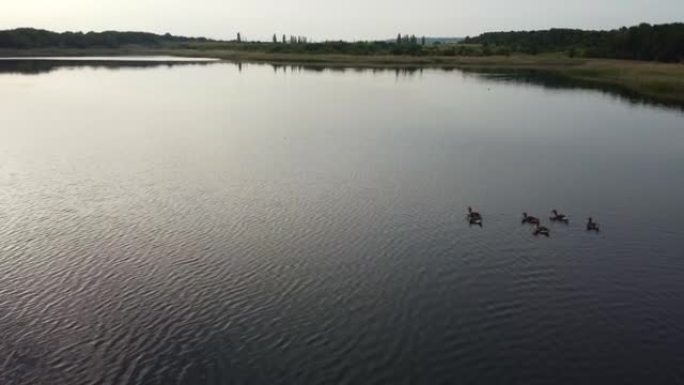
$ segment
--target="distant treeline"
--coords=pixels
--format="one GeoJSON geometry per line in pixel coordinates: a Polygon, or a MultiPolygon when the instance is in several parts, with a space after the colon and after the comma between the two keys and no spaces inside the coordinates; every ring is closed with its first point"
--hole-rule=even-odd
{"type": "Polygon", "coordinates": [[[439,56],[506,56],[517,53],[531,54],[550,53],[563,53],[573,57],[609,58],[669,62],[684,62],[684,22],[658,25],[642,24],[638,26],[607,31],[589,31],[570,29],[556,29],[536,31],[486,33],[476,37],[467,38],[461,42],[453,40],[449,42],[411,35],[398,35],[394,41],[370,41],[350,42],[340,41],[310,42],[306,37],[298,36],[273,35],[270,42],[244,41],[240,33],[233,41],[219,41],[202,38],[194,38],[139,32],[69,32],[59,33],[28,28],[0,31],[0,49],[63,48],[118,48],[131,46],[255,52],[287,54],[332,54],[365,56],[372,55],[439,56]]]}
{"type": "Polygon", "coordinates": [[[679,62],[684,61],[684,23],[678,23],[655,25],[644,24],[636,26],[607,31],[589,31],[569,29],[555,29],[539,31],[507,32],[498,32],[486,33],[473,38],[466,38],[465,44],[479,44],[486,48],[495,47],[504,47],[514,52],[518,52],[532,54],[554,52],[566,52],[571,56],[576,56],[670,62],[679,62]]]}
{"type": "Polygon", "coordinates": [[[262,52],[286,54],[321,54],[354,55],[364,56],[371,55],[412,55],[416,56],[425,55],[426,52],[421,45],[414,43],[399,44],[381,41],[361,42],[329,41],[324,42],[306,43],[301,42],[287,43],[258,43],[253,42],[247,43],[226,45],[221,43],[203,45],[203,47],[216,49],[227,48],[244,51],[262,52]]]}
{"type": "Polygon", "coordinates": [[[205,42],[210,40],[204,38],[192,38],[175,36],[168,34],[161,35],[143,32],[117,32],[113,31],[84,33],[80,32],[69,32],[59,33],[43,30],[26,28],[0,31],[0,48],[20,49],[43,48],[118,48],[126,46],[133,46],[156,47],[167,45],[171,43],[194,42],[205,42]]]}

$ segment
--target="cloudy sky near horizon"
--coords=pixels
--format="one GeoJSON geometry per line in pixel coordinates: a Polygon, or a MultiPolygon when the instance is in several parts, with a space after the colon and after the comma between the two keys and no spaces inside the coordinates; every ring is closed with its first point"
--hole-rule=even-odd
{"type": "Polygon", "coordinates": [[[370,39],[391,38],[399,32],[426,36],[463,36],[498,30],[541,29],[555,27],[594,29],[608,29],[645,22],[656,23],[684,21],[684,0],[419,0],[412,1],[390,0],[109,0],[0,0],[0,28],[33,27],[59,31],[72,30],[138,30],[217,38],[232,38],[239,30],[246,38],[269,39],[272,34],[304,35],[314,39],[370,39]]]}

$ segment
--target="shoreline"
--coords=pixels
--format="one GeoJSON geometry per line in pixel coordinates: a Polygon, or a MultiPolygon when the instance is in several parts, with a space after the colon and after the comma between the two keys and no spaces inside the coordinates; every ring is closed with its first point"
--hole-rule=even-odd
{"type": "Polygon", "coordinates": [[[67,57],[110,56],[174,56],[184,58],[207,58],[234,62],[331,67],[364,68],[447,68],[477,70],[528,70],[543,71],[580,81],[601,85],[616,87],[663,102],[684,105],[684,64],[675,64],[606,59],[571,58],[558,55],[467,56],[369,56],[310,54],[287,54],[210,49],[162,48],[139,48],[133,47],[114,49],[56,49],[0,50],[0,58],[14,57],[18,58],[27,57],[56,56],[67,57]]]}

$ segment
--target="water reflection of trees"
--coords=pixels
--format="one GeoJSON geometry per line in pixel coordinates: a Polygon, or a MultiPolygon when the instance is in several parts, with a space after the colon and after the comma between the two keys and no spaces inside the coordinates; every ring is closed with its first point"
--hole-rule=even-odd
{"type": "MultiPolygon", "coordinates": [[[[360,66],[346,65],[332,65],[321,63],[304,63],[300,64],[280,63],[269,64],[275,73],[338,73],[383,74],[393,73],[396,78],[408,79],[423,75],[424,71],[455,72],[484,81],[490,82],[524,84],[554,90],[590,90],[597,91],[635,105],[648,105],[672,108],[684,111],[684,104],[646,96],[619,86],[602,84],[589,81],[581,81],[548,71],[499,68],[473,68],[435,67],[426,68],[422,66],[404,65],[395,66],[387,65],[360,66]]],[[[0,73],[25,74],[37,74],[48,73],[61,68],[101,68],[109,70],[134,69],[145,69],[163,67],[169,68],[183,66],[205,66],[223,62],[198,60],[194,61],[161,60],[157,59],[150,61],[135,59],[128,60],[119,58],[115,60],[98,60],[22,59],[0,60],[0,73]]],[[[250,65],[263,67],[265,64],[252,64],[237,62],[228,65],[235,65],[241,73],[250,65]]]]}
{"type": "Polygon", "coordinates": [[[486,81],[502,83],[507,83],[524,84],[548,89],[561,91],[566,90],[587,90],[596,91],[634,105],[646,105],[676,109],[684,111],[684,104],[680,102],[665,100],[648,96],[621,86],[599,83],[588,80],[577,80],[564,75],[548,71],[540,70],[510,69],[475,68],[466,68],[460,70],[467,76],[471,76],[486,81]]]}
{"type": "MultiPolygon", "coordinates": [[[[358,66],[343,64],[345,65],[315,64],[294,64],[272,63],[270,65],[275,73],[281,72],[285,73],[289,72],[294,73],[306,72],[323,73],[343,73],[347,72],[379,74],[382,73],[393,73],[398,77],[410,77],[423,74],[426,69],[424,66],[404,65],[397,66],[387,65],[374,65],[358,66]]],[[[452,67],[445,67],[436,69],[446,71],[457,71],[452,67]]]]}
{"type": "Polygon", "coordinates": [[[104,60],[85,60],[35,59],[14,59],[8,60],[4,59],[0,61],[0,73],[33,75],[47,73],[64,68],[82,68],[105,69],[114,71],[124,69],[143,69],[163,67],[170,68],[180,66],[200,66],[209,65],[216,62],[210,61],[186,61],[162,60],[146,61],[138,59],[132,60],[119,59],[110,61],[104,60]]]}
{"type": "MultiPolygon", "coordinates": [[[[635,105],[648,105],[678,109],[684,111],[684,104],[679,102],[664,100],[647,96],[637,92],[619,86],[588,81],[577,80],[566,76],[548,71],[501,68],[485,68],[481,67],[473,68],[456,68],[451,66],[443,67],[430,67],[429,71],[446,72],[458,72],[467,77],[473,77],[483,81],[492,82],[524,84],[558,91],[587,90],[596,91],[635,105]]],[[[397,78],[409,78],[421,75],[428,69],[422,66],[351,66],[345,65],[333,66],[321,64],[271,64],[275,73],[282,72],[311,72],[322,73],[326,72],[337,73],[349,72],[378,74],[383,73],[394,73],[397,78]]]]}

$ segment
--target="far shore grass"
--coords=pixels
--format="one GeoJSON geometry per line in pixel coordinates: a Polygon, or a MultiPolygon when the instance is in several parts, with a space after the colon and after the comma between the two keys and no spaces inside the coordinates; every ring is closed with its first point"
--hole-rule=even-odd
{"type": "Polygon", "coordinates": [[[618,87],[660,101],[684,105],[684,64],[672,64],[602,59],[571,58],[560,54],[493,56],[411,56],[371,55],[365,56],[316,54],[292,54],[213,49],[186,49],[182,48],[164,49],[134,48],[104,49],[91,49],[52,49],[0,50],[0,57],[81,56],[175,56],[191,58],[211,58],[239,62],[270,63],[317,66],[327,66],[380,68],[384,67],[393,68],[404,67],[490,69],[524,69],[546,71],[581,81],[618,87]]]}

